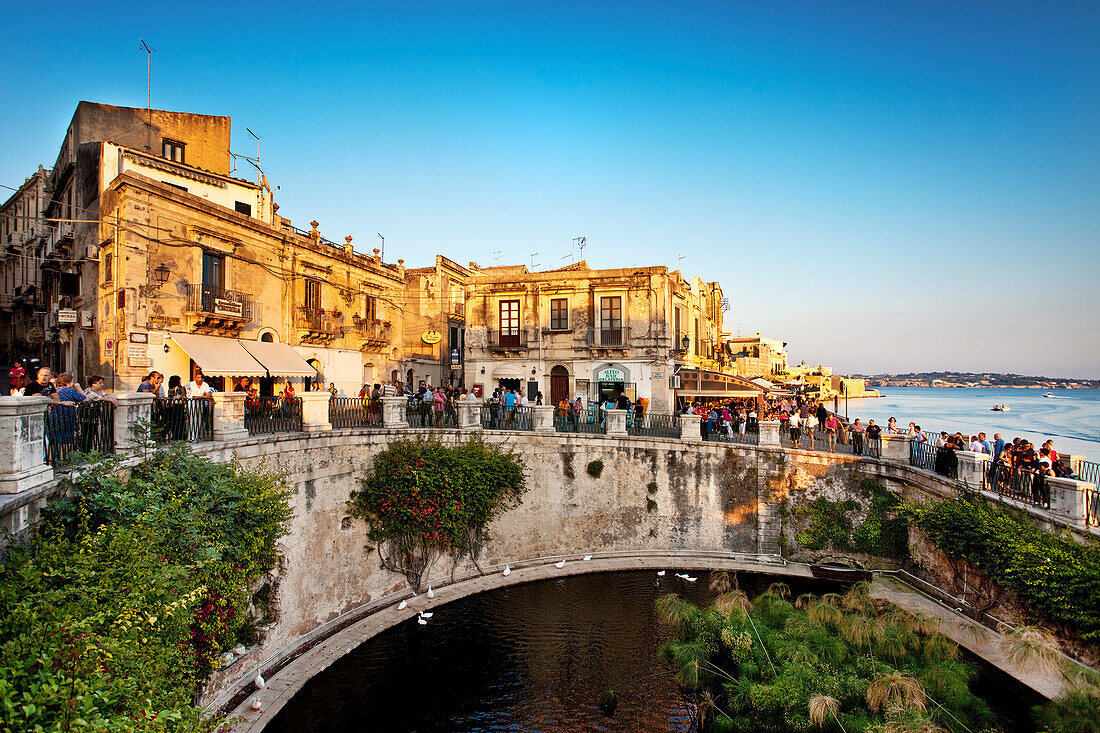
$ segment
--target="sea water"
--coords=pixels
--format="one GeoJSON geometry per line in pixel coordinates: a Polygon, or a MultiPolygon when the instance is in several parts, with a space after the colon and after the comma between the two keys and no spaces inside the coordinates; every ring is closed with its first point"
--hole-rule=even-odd
{"type": "MultiPolygon", "coordinates": [[[[1007,442],[1017,436],[1029,440],[1038,448],[1045,439],[1053,439],[1055,449],[1062,454],[1082,455],[1093,461],[1100,461],[1100,390],[981,388],[880,387],[879,391],[884,397],[847,400],[847,413],[851,421],[858,417],[865,424],[869,418],[885,427],[888,417],[896,417],[900,427],[907,427],[910,421],[916,422],[926,432],[960,432],[968,437],[983,430],[991,442],[998,431],[1007,442]],[[1007,405],[1007,413],[990,410],[995,405],[1007,405]],[[1048,392],[1055,394],[1053,398],[1043,397],[1048,392]]],[[[841,396],[837,402],[838,412],[845,415],[845,400],[841,396]]]]}

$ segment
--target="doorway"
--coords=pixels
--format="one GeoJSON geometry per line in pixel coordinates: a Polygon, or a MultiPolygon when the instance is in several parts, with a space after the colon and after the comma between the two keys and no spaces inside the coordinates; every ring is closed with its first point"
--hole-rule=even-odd
{"type": "Polygon", "coordinates": [[[557,405],[562,401],[568,399],[569,374],[567,369],[564,366],[558,365],[552,368],[550,378],[550,404],[557,405]]]}

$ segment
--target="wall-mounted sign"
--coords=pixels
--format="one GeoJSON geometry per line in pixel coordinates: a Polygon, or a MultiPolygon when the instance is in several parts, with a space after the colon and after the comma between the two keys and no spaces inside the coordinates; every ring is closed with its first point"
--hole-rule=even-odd
{"type": "Polygon", "coordinates": [[[660,379],[664,378],[664,373],[662,372],[653,372],[652,377],[654,379],[660,379]]]}
{"type": "Polygon", "coordinates": [[[243,317],[243,302],[222,298],[213,298],[213,312],[218,315],[234,316],[239,318],[243,317]]]}
{"type": "Polygon", "coordinates": [[[74,309],[58,309],[58,324],[63,325],[75,325],[77,322],[77,311],[74,309]]]}
{"type": "Polygon", "coordinates": [[[104,343],[104,349],[107,354],[111,354],[114,352],[115,344],[115,339],[107,338],[104,343]]]}
{"type": "Polygon", "coordinates": [[[596,381],[601,382],[625,382],[625,376],[622,370],[614,368],[606,368],[596,373],[596,381]]]}
{"type": "Polygon", "coordinates": [[[461,369],[461,357],[459,349],[453,348],[450,355],[451,367],[453,369],[461,369]]]}
{"type": "Polygon", "coordinates": [[[148,343],[148,337],[147,333],[137,332],[131,332],[129,335],[129,341],[136,344],[144,344],[148,343]]]}
{"type": "Polygon", "coordinates": [[[180,319],[177,317],[168,317],[161,315],[150,315],[148,318],[148,327],[153,329],[166,327],[180,324],[180,319]]]}
{"type": "Polygon", "coordinates": [[[132,361],[137,360],[143,360],[147,358],[147,345],[143,343],[135,343],[131,342],[127,344],[127,358],[132,361]]]}
{"type": "Polygon", "coordinates": [[[441,333],[435,330],[429,330],[422,333],[421,340],[426,344],[434,344],[439,343],[442,339],[441,333]]]}

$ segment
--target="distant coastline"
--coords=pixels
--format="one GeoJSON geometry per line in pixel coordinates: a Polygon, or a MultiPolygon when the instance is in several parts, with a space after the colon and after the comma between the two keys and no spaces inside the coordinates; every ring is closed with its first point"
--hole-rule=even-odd
{"type": "Polygon", "coordinates": [[[1049,389],[1100,389],[1100,380],[1076,379],[1067,379],[1011,374],[940,372],[919,372],[921,373],[875,374],[853,374],[852,377],[863,378],[868,388],[896,387],[973,388],[1049,389]]]}

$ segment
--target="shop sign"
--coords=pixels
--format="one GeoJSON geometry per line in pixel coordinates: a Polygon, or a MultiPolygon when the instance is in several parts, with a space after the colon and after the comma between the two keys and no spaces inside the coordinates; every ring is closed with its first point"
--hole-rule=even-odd
{"type": "Polygon", "coordinates": [[[423,343],[431,345],[438,343],[442,340],[442,336],[440,332],[435,330],[429,330],[422,333],[421,339],[423,343]]]}
{"type": "Polygon", "coordinates": [[[147,344],[143,343],[137,343],[129,342],[127,345],[127,357],[131,362],[140,361],[147,359],[147,344]]]}
{"type": "Polygon", "coordinates": [[[601,382],[625,382],[625,376],[622,370],[614,368],[606,368],[596,373],[596,381],[601,382]]]}
{"type": "Polygon", "coordinates": [[[58,309],[58,324],[63,325],[75,325],[77,322],[77,311],[74,309],[58,309]]]}
{"type": "Polygon", "coordinates": [[[664,373],[662,372],[655,372],[651,375],[653,379],[660,379],[664,378],[664,373]]]}
{"type": "Polygon", "coordinates": [[[222,315],[231,316],[239,318],[243,318],[243,302],[222,298],[213,298],[213,312],[218,315],[222,315]]]}
{"type": "Polygon", "coordinates": [[[454,348],[451,351],[451,369],[461,369],[461,358],[459,350],[460,349],[454,348]]]}

